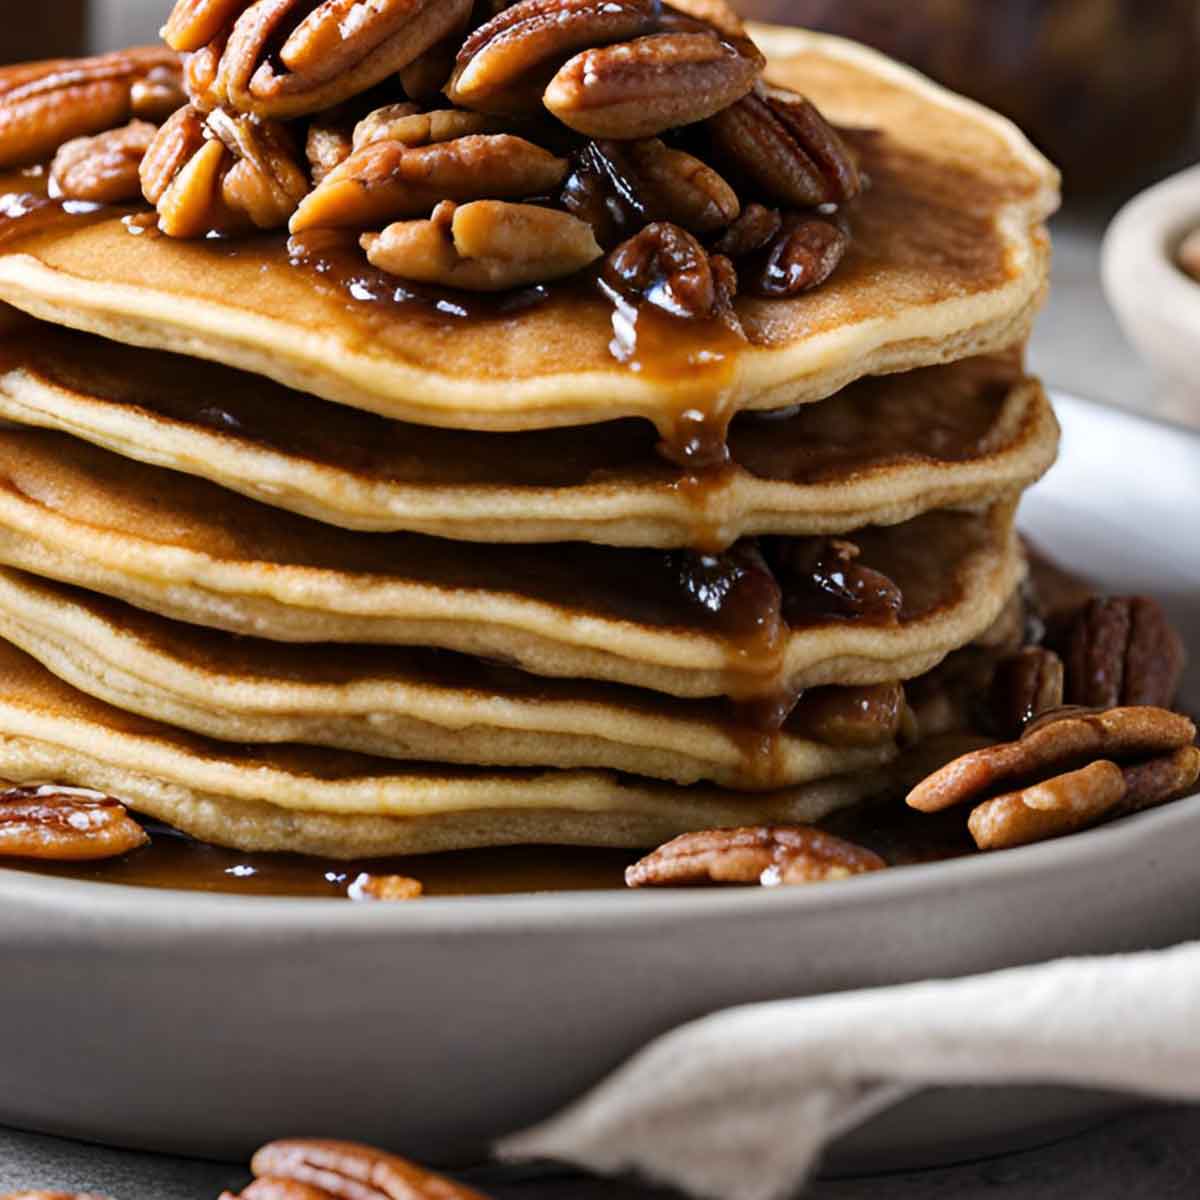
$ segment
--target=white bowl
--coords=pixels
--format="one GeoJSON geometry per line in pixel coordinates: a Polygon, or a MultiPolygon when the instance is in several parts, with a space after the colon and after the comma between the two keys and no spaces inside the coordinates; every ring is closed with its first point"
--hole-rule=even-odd
{"type": "Polygon", "coordinates": [[[1181,173],[1139,195],[1120,212],[1111,225],[1103,245],[1103,276],[1105,291],[1126,332],[1150,364],[1188,401],[1194,414],[1200,417],[1200,285],[1182,272],[1175,257],[1184,235],[1200,226],[1200,165],[1181,173]]]}

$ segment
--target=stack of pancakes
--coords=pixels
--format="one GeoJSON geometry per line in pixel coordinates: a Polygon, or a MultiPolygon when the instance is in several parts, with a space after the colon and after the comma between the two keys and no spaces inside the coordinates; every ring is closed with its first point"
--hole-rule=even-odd
{"type": "Polygon", "coordinates": [[[617,314],[599,293],[562,288],[532,307],[424,308],[382,293],[366,278],[289,264],[283,236],[230,244],[170,241],[126,211],[24,203],[30,179],[2,181],[0,298],[37,321],[12,316],[0,356],[0,777],[94,788],[216,844],[350,857],[529,842],[646,846],[692,828],[812,819],[886,788],[890,764],[920,733],[904,688],[1009,615],[1025,569],[1013,522],[1019,495],[1053,463],[1058,430],[1042,387],[1023,372],[1021,350],[1045,287],[1049,252],[1042,224],[1057,202],[1055,174],[1009,124],[855,45],[798,31],[757,30],[776,81],[806,93],[836,124],[853,130],[871,188],[849,213],[853,245],[834,279],[800,299],[737,301],[748,342],[646,313],[617,314]]]}

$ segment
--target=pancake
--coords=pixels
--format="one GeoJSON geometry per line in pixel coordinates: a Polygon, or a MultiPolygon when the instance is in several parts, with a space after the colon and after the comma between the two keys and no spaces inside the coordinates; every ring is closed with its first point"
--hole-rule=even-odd
{"type": "Polygon", "coordinates": [[[1051,465],[1057,449],[1057,426],[1043,389],[1023,373],[1018,352],[857,382],[823,403],[768,417],[744,415],[730,429],[731,468],[697,481],[658,455],[652,427],[637,419],[582,428],[502,435],[442,430],[404,424],[334,405],[242,372],[42,325],[0,346],[0,418],[71,433],[124,456],[204,477],[260,501],[352,530],[417,532],[472,541],[528,542],[578,540],[634,546],[725,546],[745,535],[839,533],[868,524],[893,524],[936,508],[981,506],[1034,481],[1051,465]]]}
{"type": "Polygon", "coordinates": [[[0,434],[0,561],[37,575],[72,583],[178,620],[279,641],[388,643],[439,647],[519,665],[536,674],[611,680],[684,696],[773,694],[782,689],[889,682],[922,673],[991,625],[1022,576],[1023,562],[1013,526],[1014,497],[982,513],[931,512],[897,526],[855,532],[863,563],[884,574],[903,591],[899,622],[840,618],[820,607],[791,629],[782,615],[799,594],[824,597],[819,580],[790,582],[786,593],[751,545],[720,556],[566,543],[541,546],[469,545],[412,534],[350,533],[251,501],[205,481],[135,462],[63,435],[35,430],[2,430],[0,434]]]}
{"type": "Polygon", "coordinates": [[[877,766],[895,757],[900,711],[889,702],[878,727],[863,730],[873,744],[822,744],[811,733],[832,706],[852,717],[865,701],[857,689],[818,689],[804,697],[779,737],[733,725],[729,707],[718,702],[685,701],[612,685],[540,679],[518,671],[439,651],[361,646],[299,646],[248,639],[170,621],[77,589],[0,568],[0,634],[73,686],[126,711],[152,717],[196,733],[232,742],[300,742],[401,759],[487,766],[602,767],[683,784],[709,780],[731,788],[768,790],[877,766]]]}
{"type": "MultiPolygon", "coordinates": [[[[747,342],[729,336],[718,344],[706,322],[638,320],[639,343],[625,366],[612,356],[613,308],[586,279],[550,287],[543,302],[511,305],[397,303],[385,281],[326,262],[324,273],[290,265],[283,239],[184,242],[153,235],[141,221],[124,222],[119,211],[10,201],[0,206],[0,298],[45,319],[134,344],[208,358],[264,375],[303,391],[400,420],[451,428],[516,431],[646,417],[672,442],[688,414],[701,413],[711,425],[742,409],[772,410],[825,398],[864,375],[903,371],[1003,349],[1023,340],[1047,283],[1048,243],[1041,224],[1057,205],[1057,174],[1010,123],[861,46],[820,35],[764,28],[755,31],[772,61],[770,76],[807,94],[834,122],[860,132],[851,135],[873,187],[848,212],[854,244],[833,279],[797,300],[737,302],[747,342]]],[[[9,178],[5,191],[29,192],[33,182],[9,178]]]]}
{"type": "Polygon", "coordinates": [[[22,785],[47,782],[102,791],[203,841],[250,851],[290,851],[345,859],[422,853],[484,846],[540,843],[638,847],[654,845],[688,830],[763,822],[811,822],[887,786],[883,771],[866,771],[769,794],[742,794],[645,782],[606,771],[500,771],[436,765],[403,766],[393,761],[321,748],[236,745],[200,738],[104,704],[69,687],[10,644],[0,642],[0,778],[22,785]]]}

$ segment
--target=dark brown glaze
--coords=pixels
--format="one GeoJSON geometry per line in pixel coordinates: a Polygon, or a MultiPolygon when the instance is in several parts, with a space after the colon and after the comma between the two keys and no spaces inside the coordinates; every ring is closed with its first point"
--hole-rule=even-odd
{"type": "MultiPolygon", "coordinates": [[[[522,894],[624,889],[624,870],[641,856],[642,851],[568,847],[511,847],[389,859],[346,862],[286,854],[253,854],[200,843],[161,826],[150,825],[151,844],[120,858],[93,863],[9,862],[3,868],[52,877],[129,886],[258,897],[345,898],[359,874],[400,875],[419,880],[427,897],[522,894]]],[[[960,812],[932,816],[913,812],[898,800],[847,809],[818,823],[819,828],[875,851],[891,866],[942,861],[976,852],[960,812]]]]}
{"type": "Polygon", "coordinates": [[[613,485],[656,483],[665,488],[697,491],[697,509],[738,470],[769,481],[815,484],[911,464],[967,461],[1000,448],[995,425],[1006,401],[1023,375],[1017,355],[981,358],[895,376],[860,380],[829,400],[776,414],[741,413],[729,426],[730,467],[696,474],[669,464],[655,452],[656,433],[647,422],[631,418],[592,426],[517,433],[479,433],[405,424],[317,399],[260,377],[216,364],[128,346],[60,328],[40,326],[0,353],[2,365],[27,369],[49,383],[107,403],[217,433],[372,480],[393,480],[408,484],[567,488],[612,480],[613,485]]]}

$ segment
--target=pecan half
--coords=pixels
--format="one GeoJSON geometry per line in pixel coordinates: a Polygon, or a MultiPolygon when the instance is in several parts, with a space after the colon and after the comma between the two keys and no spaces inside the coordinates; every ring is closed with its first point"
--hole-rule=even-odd
{"type": "Polygon", "coordinates": [[[715,154],[737,178],[745,179],[769,201],[795,209],[847,203],[859,194],[862,187],[860,173],[846,144],[822,115],[806,98],[781,88],[759,85],[753,92],[730,106],[724,106],[706,123],[715,154]]]}
{"type": "MultiPolygon", "coordinates": [[[[123,125],[134,115],[134,88],[169,77],[177,88],[180,72],[178,57],[169,50],[147,47],[91,58],[39,62],[0,69],[0,168],[48,159],[63,143],[78,137],[93,135],[123,125]]],[[[145,114],[146,91],[139,89],[138,94],[145,114]]]]}
{"type": "Polygon", "coordinates": [[[126,126],[90,137],[74,139],[60,147],[52,163],[50,174],[51,195],[98,203],[112,204],[141,198],[140,165],[157,133],[156,127],[148,122],[135,121],[126,126]]]}
{"type": "Polygon", "coordinates": [[[1065,668],[1065,698],[1068,703],[1101,708],[1136,705],[1170,706],[1177,693],[1186,661],[1183,641],[1158,602],[1148,596],[1117,598],[1093,598],[1070,622],[1064,634],[1057,634],[1052,638],[1063,657],[1065,668]]]}
{"type": "Polygon", "coordinates": [[[200,238],[212,231],[237,234],[253,228],[268,229],[284,227],[310,186],[287,129],[280,124],[218,110],[205,116],[190,107],[180,110],[159,131],[141,164],[142,190],[147,200],[158,208],[161,231],[175,238],[200,238]]]}
{"type": "Polygon", "coordinates": [[[542,207],[497,201],[478,201],[459,207],[448,201],[438,206],[430,220],[392,224],[380,234],[366,234],[361,242],[372,265],[399,277],[471,291],[499,291],[548,281],[573,274],[603,255],[589,225],[568,213],[542,207]]]}
{"type": "Polygon", "coordinates": [[[194,103],[205,109],[227,107],[246,114],[285,119],[325,110],[369,89],[404,68],[468,21],[472,0],[318,0],[255,0],[230,22],[229,6],[222,6],[223,21],[180,21],[174,44],[192,49],[204,58],[190,62],[186,80],[194,103]],[[217,29],[207,44],[194,45],[199,33],[217,29]]]}
{"type": "Polygon", "coordinates": [[[547,86],[543,98],[546,107],[567,126],[591,137],[626,139],[651,137],[669,129],[699,122],[736,103],[751,90],[766,64],[761,55],[748,41],[732,42],[711,31],[688,33],[661,33],[610,46],[587,50],[566,62],[547,86]]]}
{"type": "Polygon", "coordinates": [[[801,826],[763,826],[712,830],[685,834],[662,846],[626,870],[626,885],[632,888],[653,886],[738,885],[785,886],[841,879],[885,868],[885,862],[871,851],[811,827],[801,826]]]}
{"type": "Polygon", "coordinates": [[[367,145],[383,141],[392,141],[413,147],[445,142],[468,136],[507,132],[503,120],[489,115],[454,109],[440,109],[422,114],[411,104],[396,104],[372,112],[354,127],[353,148],[358,150],[367,145]]]}
{"type": "Polygon", "coordinates": [[[714,251],[735,260],[765,249],[773,242],[782,229],[783,221],[780,211],[752,202],[744,208],[740,216],[713,245],[714,251]]]}
{"type": "Polygon", "coordinates": [[[606,283],[619,294],[636,301],[648,303],[677,317],[693,319],[709,319],[717,316],[728,299],[713,259],[692,234],[668,222],[654,222],[611,252],[604,265],[603,276],[606,283]]]}
{"type": "Polygon", "coordinates": [[[791,213],[781,219],[779,230],[769,243],[747,261],[739,263],[739,275],[744,292],[766,298],[781,298],[800,295],[825,283],[838,268],[850,245],[849,233],[839,221],[809,214],[791,213]]]}
{"type": "Polygon", "coordinates": [[[420,898],[423,894],[423,885],[417,880],[409,877],[397,875],[375,875],[365,872],[358,875],[348,889],[349,898],[356,901],[407,901],[420,898]]]}
{"type": "Polygon", "coordinates": [[[579,51],[624,41],[653,31],[659,10],[656,0],[521,0],[505,7],[468,37],[459,50],[446,92],[451,101],[464,107],[502,114],[533,114],[541,109],[544,89],[564,62],[579,51]]]}
{"type": "Polygon", "coordinates": [[[293,234],[314,228],[369,228],[397,218],[424,216],[443,200],[516,199],[546,193],[559,185],[567,170],[567,162],[521,138],[504,134],[470,136],[414,148],[394,141],[372,142],[353,154],[302,201],[291,220],[293,234]]]}
{"type": "Polygon", "coordinates": [[[1064,672],[1062,660],[1052,651],[1038,646],[1028,646],[998,662],[990,687],[987,702],[987,724],[1000,736],[1007,739],[1018,737],[1029,722],[1047,711],[1061,707],[1064,702],[1064,672]]]}
{"type": "Polygon", "coordinates": [[[255,1154],[250,1167],[256,1177],[304,1184],[321,1189],[337,1200],[488,1200],[482,1194],[399,1157],[365,1145],[329,1140],[288,1140],[267,1144],[255,1154]]]}
{"type": "Polygon", "coordinates": [[[736,193],[716,171],[686,152],[671,148],[657,138],[622,142],[611,140],[591,141],[573,156],[572,170],[563,187],[561,198],[564,208],[592,224],[601,243],[611,247],[653,221],[666,221],[695,233],[715,232],[737,218],[741,208],[736,193]]]}
{"type": "Polygon", "coordinates": [[[967,825],[978,847],[984,850],[1011,848],[1066,835],[1104,820],[1169,802],[1187,793],[1200,777],[1200,749],[1185,745],[1172,753],[1153,758],[1147,762],[1123,767],[1106,759],[982,803],[972,811],[967,825]]]}
{"type": "Polygon", "coordinates": [[[787,719],[786,725],[790,731],[829,746],[876,746],[893,740],[900,732],[905,710],[905,691],[899,682],[861,687],[824,687],[805,692],[787,719]]]}
{"type": "Polygon", "coordinates": [[[248,6],[250,0],[177,0],[162,31],[162,35],[167,44],[177,51],[188,52],[201,49],[229,27],[248,6]]]}
{"type": "Polygon", "coordinates": [[[88,861],[117,857],[146,844],[149,840],[143,828],[129,816],[125,806],[115,800],[89,790],[48,786],[14,788],[0,793],[0,857],[15,857],[55,861],[88,861]]]}
{"type": "Polygon", "coordinates": [[[1034,722],[1018,740],[988,747],[960,757],[921,782],[906,798],[910,806],[924,812],[937,812],[967,801],[979,801],[1000,790],[1018,788],[1104,760],[1130,764],[1170,754],[1193,743],[1197,728],[1189,718],[1163,709],[1143,706],[1118,708],[1099,713],[1067,708],[1046,714],[1034,722]]]}

